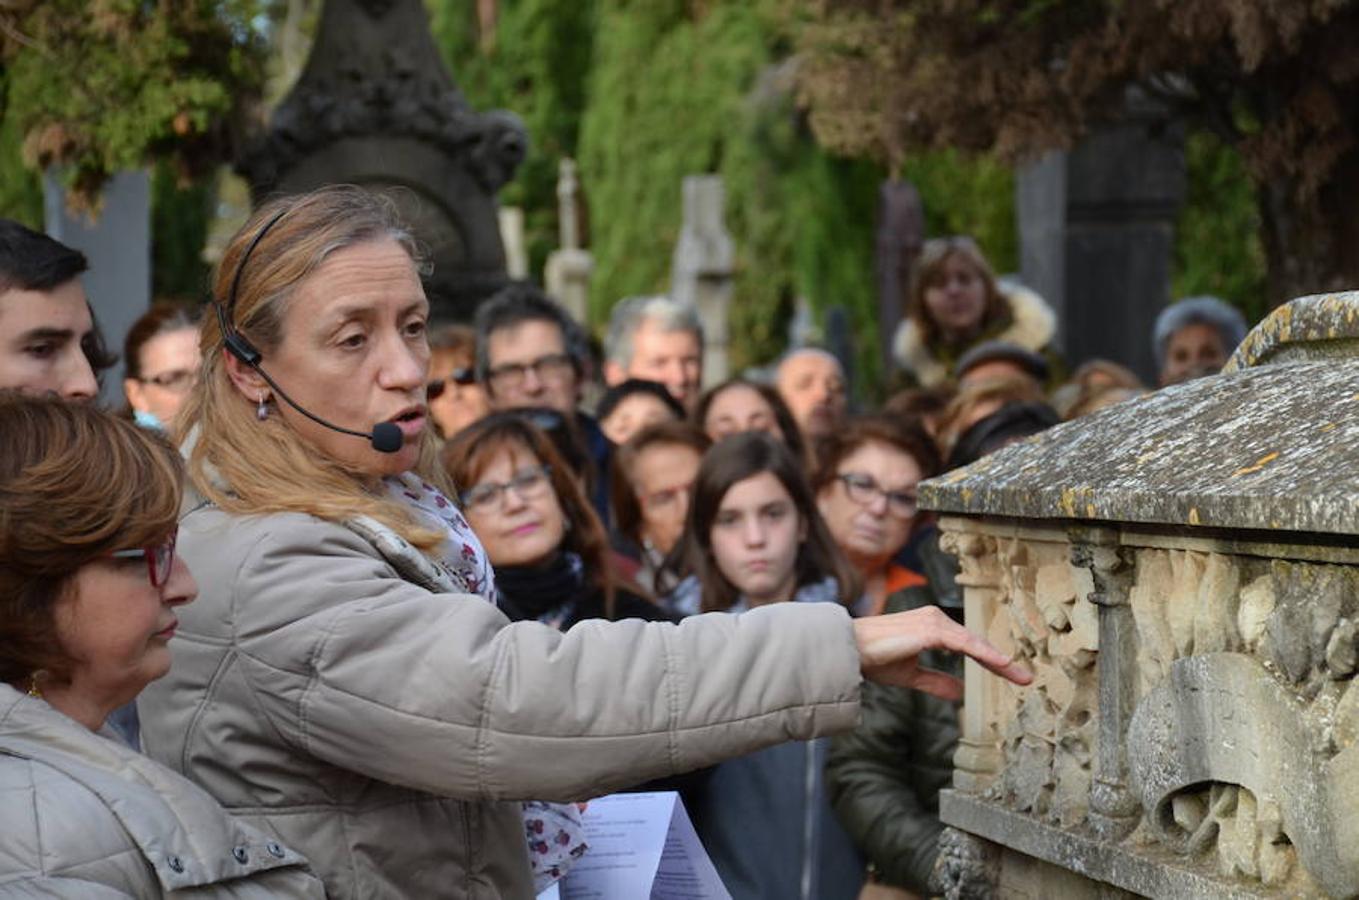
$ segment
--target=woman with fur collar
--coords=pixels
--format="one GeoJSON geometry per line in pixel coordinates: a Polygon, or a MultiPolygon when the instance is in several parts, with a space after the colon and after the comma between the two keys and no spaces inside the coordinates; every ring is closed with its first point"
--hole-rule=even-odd
{"type": "Polygon", "coordinates": [[[1056,315],[1039,295],[1015,283],[999,284],[986,258],[971,237],[959,236],[928,240],[917,258],[905,316],[894,337],[893,348],[896,363],[918,386],[929,388],[948,382],[958,359],[970,348],[989,339],[1015,344],[1056,359],[1051,343],[1056,331],[1056,315]]]}

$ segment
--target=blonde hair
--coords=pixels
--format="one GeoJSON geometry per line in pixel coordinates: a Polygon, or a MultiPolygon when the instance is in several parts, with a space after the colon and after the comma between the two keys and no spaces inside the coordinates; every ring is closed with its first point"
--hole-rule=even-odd
{"type": "MultiPolygon", "coordinates": [[[[444,534],[419,524],[404,505],[366,487],[365,473],[325,455],[276,416],[257,422],[253,404],[236,389],[226,369],[223,332],[215,315],[205,315],[200,333],[201,375],[179,418],[178,440],[194,439],[188,455],[188,472],[195,489],[224,511],[240,514],[298,512],[336,523],[365,515],[389,527],[420,549],[430,551],[443,541],[444,534]]],[[[419,264],[415,242],[389,199],[355,186],[340,185],[275,200],[262,206],[230,241],[214,273],[213,296],[235,327],[262,352],[264,364],[285,339],[283,324],[296,289],[334,252],[371,241],[394,240],[419,264]],[[249,256],[248,265],[240,272],[242,257],[252,240],[278,217],[249,256]],[[229,308],[233,280],[239,277],[234,309],[229,308]]],[[[451,488],[437,461],[437,440],[431,428],[423,437],[415,473],[451,494],[451,488]]]]}

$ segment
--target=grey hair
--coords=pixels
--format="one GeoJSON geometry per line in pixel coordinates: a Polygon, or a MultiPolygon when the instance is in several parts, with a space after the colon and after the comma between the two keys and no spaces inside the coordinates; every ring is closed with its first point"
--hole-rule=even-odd
{"type": "Polygon", "coordinates": [[[681,302],[663,295],[628,297],[618,302],[612,310],[604,347],[605,359],[626,368],[630,366],[634,352],[634,337],[644,322],[651,321],[662,333],[691,332],[697,335],[701,346],[703,342],[703,327],[697,311],[691,304],[681,302]]]}
{"type": "Polygon", "coordinates": [[[1163,309],[1156,319],[1153,334],[1153,343],[1158,369],[1163,367],[1169,342],[1172,336],[1185,327],[1195,324],[1209,325],[1218,332],[1226,354],[1230,355],[1245,337],[1248,329],[1242,313],[1219,298],[1204,295],[1183,299],[1163,309]]]}

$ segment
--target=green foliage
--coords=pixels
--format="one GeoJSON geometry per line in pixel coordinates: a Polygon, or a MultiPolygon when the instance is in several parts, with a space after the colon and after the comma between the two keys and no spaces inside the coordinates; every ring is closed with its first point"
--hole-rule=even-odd
{"type": "Polygon", "coordinates": [[[225,157],[230,119],[258,92],[263,46],[249,26],[261,6],[253,0],[193,0],[189,2],[148,4],[137,0],[47,0],[36,5],[17,25],[26,42],[6,49],[5,61],[8,83],[6,115],[23,134],[26,162],[39,169],[57,166],[75,204],[91,206],[103,181],[113,172],[140,167],[153,159],[171,159],[183,171],[203,172],[225,157]]]}
{"type": "Polygon", "coordinates": [[[556,187],[559,159],[575,154],[580,121],[586,104],[586,84],[592,60],[595,28],[594,0],[500,0],[494,29],[484,34],[476,14],[476,4],[460,0],[427,0],[434,37],[461,90],[475,109],[506,108],[523,118],[530,136],[530,151],[514,180],[500,194],[502,204],[523,207],[531,272],[540,272],[548,254],[558,244],[556,187]]]}
{"type": "Polygon", "coordinates": [[[927,234],[931,237],[964,234],[974,237],[997,273],[1017,272],[1019,266],[1018,237],[1016,230],[1014,176],[1011,168],[988,156],[970,156],[951,150],[929,152],[907,158],[902,167],[903,176],[912,181],[920,192],[926,219],[927,234]]]}
{"type": "Polygon", "coordinates": [[[182,184],[169,165],[162,162],[153,169],[151,181],[152,251],[152,294],[157,300],[170,299],[193,304],[207,297],[210,266],[203,259],[202,251],[206,242],[216,191],[215,179],[207,178],[182,184]]]}
{"type": "Polygon", "coordinates": [[[1271,307],[1266,290],[1267,265],[1260,239],[1260,220],[1257,193],[1236,151],[1208,132],[1196,132],[1187,139],[1188,194],[1176,230],[1175,265],[1172,290],[1175,297],[1212,293],[1238,306],[1252,323],[1261,320],[1271,307]]]}
{"type": "MultiPolygon", "coordinates": [[[[41,229],[43,224],[43,197],[41,181],[38,175],[23,164],[21,153],[21,135],[11,117],[2,117],[0,121],[0,216],[17,220],[31,228],[41,229]]],[[[0,80],[0,96],[4,91],[4,83],[0,80]]]]}

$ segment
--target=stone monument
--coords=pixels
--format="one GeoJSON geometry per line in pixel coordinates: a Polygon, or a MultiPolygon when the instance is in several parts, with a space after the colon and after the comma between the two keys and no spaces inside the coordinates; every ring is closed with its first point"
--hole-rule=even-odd
{"type": "Polygon", "coordinates": [[[1013,687],[969,664],[954,785],[941,796],[941,817],[948,826],[941,854],[942,887],[949,898],[1359,897],[1359,446],[1359,293],[1301,298],[1278,310],[1249,335],[1222,374],[1177,385],[1063,425],[921,486],[922,505],[942,512],[943,544],[960,559],[967,623],[1031,667],[1037,677],[1029,687],[1013,687]]]}
{"type": "Polygon", "coordinates": [[[588,322],[589,285],[593,269],[593,256],[581,246],[579,192],[576,164],[571,158],[564,158],[560,161],[557,190],[559,205],[559,249],[550,254],[545,265],[545,282],[547,290],[579,323],[588,322]]]}
{"type": "Polygon", "coordinates": [[[719,383],[729,378],[729,309],[734,277],[734,243],[724,224],[724,188],[721,175],[686,176],[683,181],[683,222],[672,262],[671,298],[697,307],[704,329],[704,352],[703,371],[705,388],[719,383]]]}
{"type": "Polygon", "coordinates": [[[274,113],[268,133],[242,156],[238,169],[250,180],[256,203],[275,193],[301,192],[329,183],[356,183],[392,195],[415,232],[433,266],[425,281],[436,319],[467,319],[478,301],[508,281],[496,209],[496,192],[508,181],[527,151],[527,136],[519,120],[508,112],[477,113],[469,107],[437,53],[422,0],[326,0],[312,52],[300,80],[274,113]]]}

